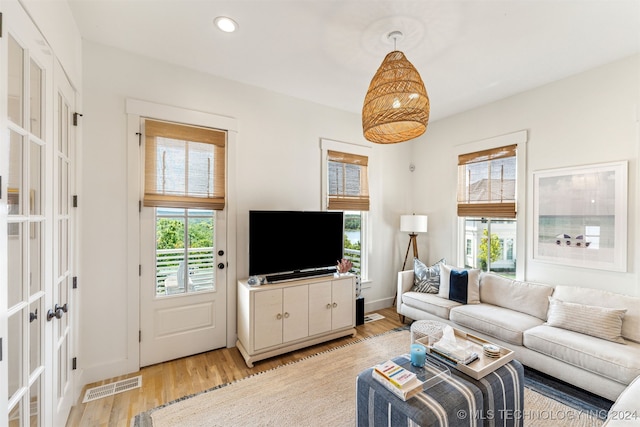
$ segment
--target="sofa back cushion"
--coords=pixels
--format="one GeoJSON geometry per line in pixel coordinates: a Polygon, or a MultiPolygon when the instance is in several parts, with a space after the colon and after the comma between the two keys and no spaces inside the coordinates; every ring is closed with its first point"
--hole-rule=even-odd
{"type": "Polygon", "coordinates": [[[622,321],[622,336],[626,339],[640,343],[640,298],[623,295],[596,289],[560,285],[555,288],[553,297],[562,301],[615,309],[627,309],[626,313],[622,321]]]}
{"type": "Polygon", "coordinates": [[[492,273],[483,272],[480,277],[480,302],[486,303],[506,308],[534,316],[542,320],[547,320],[547,313],[549,305],[549,301],[548,297],[552,295],[554,288],[549,285],[527,282],[523,282],[514,280],[492,273]]]}

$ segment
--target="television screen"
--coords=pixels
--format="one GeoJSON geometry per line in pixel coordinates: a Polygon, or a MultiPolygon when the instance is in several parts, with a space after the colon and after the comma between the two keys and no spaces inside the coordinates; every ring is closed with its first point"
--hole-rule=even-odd
{"type": "Polygon", "coordinates": [[[343,255],[344,236],[343,231],[343,212],[285,211],[249,211],[249,276],[295,272],[312,271],[334,267],[343,255]]]}

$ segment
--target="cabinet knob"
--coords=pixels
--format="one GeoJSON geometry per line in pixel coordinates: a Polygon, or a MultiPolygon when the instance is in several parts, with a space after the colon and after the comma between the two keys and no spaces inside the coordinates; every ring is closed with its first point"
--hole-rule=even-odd
{"type": "Polygon", "coordinates": [[[276,316],[276,317],[278,320],[282,319],[282,314],[278,313],[276,316]]]}
{"type": "Polygon", "coordinates": [[[289,318],[290,314],[287,312],[285,312],[284,315],[285,318],[289,318]]]}
{"type": "Polygon", "coordinates": [[[335,301],[333,304],[333,308],[336,308],[338,305],[335,301]]]}
{"type": "Polygon", "coordinates": [[[329,302],[326,306],[327,309],[331,309],[331,305],[329,302]]]}

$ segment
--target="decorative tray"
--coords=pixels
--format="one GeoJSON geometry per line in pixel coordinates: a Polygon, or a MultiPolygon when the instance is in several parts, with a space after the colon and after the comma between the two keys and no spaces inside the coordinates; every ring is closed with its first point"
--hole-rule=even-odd
{"type": "Polygon", "coordinates": [[[465,364],[443,355],[434,349],[434,345],[442,338],[430,336],[424,337],[416,340],[427,347],[427,352],[431,353],[433,357],[444,362],[477,380],[482,378],[491,372],[504,365],[514,359],[514,352],[508,348],[502,347],[489,341],[452,327],[457,343],[463,343],[467,351],[478,354],[476,359],[466,364],[465,364]],[[491,347],[487,347],[499,357],[489,357],[485,352],[485,345],[491,347]]]}

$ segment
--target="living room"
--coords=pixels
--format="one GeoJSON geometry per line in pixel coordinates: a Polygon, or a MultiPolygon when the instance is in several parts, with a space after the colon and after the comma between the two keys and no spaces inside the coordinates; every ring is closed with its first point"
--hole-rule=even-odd
{"type": "MultiPolygon", "coordinates": [[[[236,345],[236,280],[248,277],[248,212],[255,209],[321,210],[322,167],[320,143],[322,139],[364,147],[368,151],[371,206],[368,214],[370,239],[368,280],[363,284],[366,312],[392,307],[408,237],[400,231],[400,215],[414,212],[428,216],[428,232],[418,237],[420,259],[431,265],[443,257],[457,264],[460,242],[456,210],[457,154],[463,147],[524,131],[526,167],[518,196],[518,273],[523,280],[560,285],[574,285],[640,297],[640,261],[638,220],[640,216],[638,157],[640,150],[639,128],[640,52],[613,59],[551,82],[531,83],[529,89],[431,121],[424,136],[402,144],[374,145],[363,138],[360,113],[327,106],[126,51],[83,38],[71,9],[65,2],[23,2],[77,90],[78,132],[76,188],[79,199],[76,272],[79,282],[75,305],[70,305],[76,317],[75,355],[78,359],[74,396],[86,384],[138,371],[139,365],[138,339],[140,328],[137,241],[138,181],[132,179],[132,139],[127,100],[136,100],[234,119],[235,146],[229,148],[227,232],[227,347],[236,345]],[[534,251],[534,173],[555,169],[627,161],[627,237],[625,270],[617,271],[572,266],[537,260],[534,251]]],[[[534,58],[528,67],[562,67],[571,62],[571,51],[567,52],[567,64],[546,64],[534,58]]],[[[176,50],[176,35],[167,30],[167,38],[157,43],[176,50]]],[[[482,62],[476,56],[465,65],[475,72],[482,72],[482,62]]],[[[428,69],[420,71],[430,91],[428,69]]],[[[433,115],[438,109],[435,98],[431,99],[433,115]]],[[[637,13],[637,4],[625,4],[637,13]]],[[[121,23],[112,21],[114,33],[121,23]]]]}

